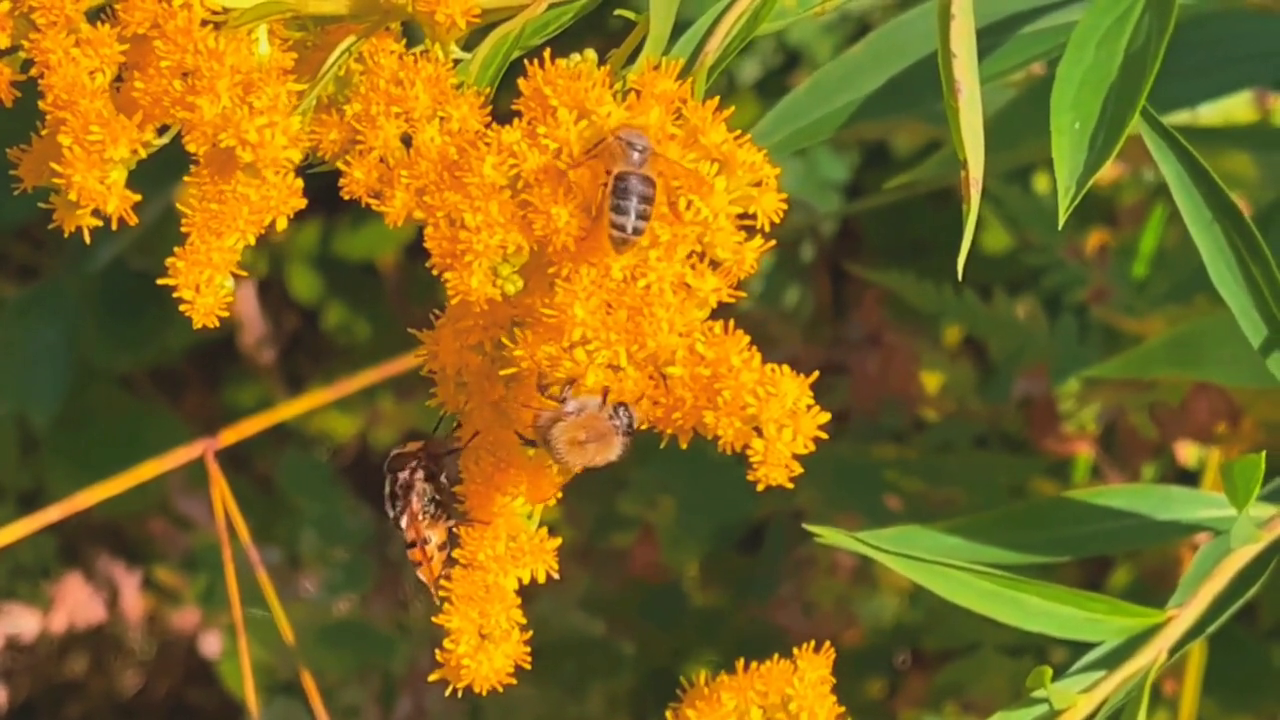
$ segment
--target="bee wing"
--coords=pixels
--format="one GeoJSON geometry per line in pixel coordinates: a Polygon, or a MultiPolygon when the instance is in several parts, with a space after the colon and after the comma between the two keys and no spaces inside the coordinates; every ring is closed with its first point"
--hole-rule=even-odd
{"type": "Polygon", "coordinates": [[[651,165],[660,172],[680,178],[682,185],[688,185],[706,183],[706,178],[700,173],[681,162],[654,150],[651,156],[651,165]]]}

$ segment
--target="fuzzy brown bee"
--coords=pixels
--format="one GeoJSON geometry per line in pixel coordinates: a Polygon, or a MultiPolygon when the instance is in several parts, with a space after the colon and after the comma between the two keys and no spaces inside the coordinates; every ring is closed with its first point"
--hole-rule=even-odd
{"type": "Polygon", "coordinates": [[[635,127],[622,127],[591,146],[571,168],[579,166],[602,152],[607,152],[605,191],[600,200],[594,217],[597,223],[607,217],[609,240],[616,253],[624,253],[646,234],[658,195],[658,185],[653,166],[659,162],[674,169],[679,165],[656,152],[650,139],[645,133],[635,127]]]}
{"type": "Polygon", "coordinates": [[[585,469],[600,467],[619,460],[628,449],[635,430],[635,417],[630,405],[624,402],[610,402],[608,387],[600,395],[573,395],[573,382],[566,384],[559,395],[551,395],[545,386],[540,386],[540,393],[557,404],[554,409],[540,411],[534,420],[534,439],[516,433],[527,447],[543,447],[557,464],[575,473],[585,469]]]}
{"type": "Polygon", "coordinates": [[[451,565],[451,555],[456,539],[456,527],[461,520],[454,490],[460,481],[457,456],[468,443],[459,444],[451,437],[433,437],[407,442],[392,449],[384,463],[384,499],[387,515],[402,533],[408,558],[418,577],[427,586],[437,603],[439,582],[451,565]]]}

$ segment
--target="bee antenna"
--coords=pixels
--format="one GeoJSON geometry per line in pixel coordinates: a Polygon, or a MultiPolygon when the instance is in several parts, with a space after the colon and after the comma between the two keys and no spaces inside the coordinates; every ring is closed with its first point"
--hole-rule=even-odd
{"type": "Polygon", "coordinates": [[[608,397],[610,392],[610,388],[606,386],[602,389],[601,400],[600,404],[602,408],[607,405],[608,397]]]}
{"type": "Polygon", "coordinates": [[[442,423],[444,418],[444,414],[442,411],[441,414],[437,416],[437,420],[433,428],[431,433],[433,436],[437,434],[442,423]]]}
{"type": "Polygon", "coordinates": [[[479,435],[479,431],[475,431],[459,448],[459,452],[464,449],[472,443],[479,435]]]}

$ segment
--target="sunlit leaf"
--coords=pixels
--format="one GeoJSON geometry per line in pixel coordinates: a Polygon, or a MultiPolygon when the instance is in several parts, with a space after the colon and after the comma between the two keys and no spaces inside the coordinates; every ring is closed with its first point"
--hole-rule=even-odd
{"type": "Polygon", "coordinates": [[[1052,153],[1058,197],[1058,222],[1061,227],[1094,178],[1118,151],[1146,99],[1174,25],[1178,0],[1109,0],[1105,2],[1091,2],[1070,37],[1055,76],[1050,103],[1052,153]]]}
{"type": "Polygon", "coordinates": [[[1101,642],[1129,636],[1160,622],[1164,616],[1163,612],[1107,596],[958,561],[912,557],[889,551],[865,541],[859,535],[829,528],[807,526],[819,542],[869,557],[954,604],[1011,627],[1060,639],[1084,642],[1101,642]]]}
{"type": "Polygon", "coordinates": [[[1164,124],[1148,107],[1142,111],[1140,126],[1144,140],[1164,178],[1212,281],[1251,344],[1262,357],[1273,375],[1280,377],[1280,270],[1258,232],[1214,174],[1176,132],[1164,124]]]}
{"type": "Polygon", "coordinates": [[[956,266],[958,280],[963,278],[965,265],[976,232],[985,175],[986,153],[981,81],[979,70],[973,0],[941,0],[938,4],[938,33],[942,40],[939,55],[944,100],[953,143],[961,164],[961,189],[964,225],[956,266]]]}

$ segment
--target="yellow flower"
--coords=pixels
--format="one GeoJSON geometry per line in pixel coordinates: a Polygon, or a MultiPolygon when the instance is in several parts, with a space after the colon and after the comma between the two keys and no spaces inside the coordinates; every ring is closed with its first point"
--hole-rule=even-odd
{"type": "Polygon", "coordinates": [[[410,0],[409,4],[413,15],[425,28],[433,39],[442,44],[452,42],[477,23],[480,18],[480,10],[475,0],[410,0]]]}
{"type": "Polygon", "coordinates": [[[737,661],[734,673],[722,673],[713,678],[707,673],[700,673],[683,693],[680,701],[666,712],[667,720],[832,720],[847,717],[847,713],[834,696],[832,670],[835,658],[834,649],[827,643],[815,651],[815,643],[811,641],[794,649],[790,660],[776,656],[762,663],[737,661]]]}
{"type": "Polygon", "coordinates": [[[11,108],[19,93],[14,85],[26,78],[18,69],[19,57],[15,55],[9,57],[5,51],[13,44],[14,22],[14,9],[12,0],[0,0],[0,105],[11,108]]]}
{"type": "Polygon", "coordinates": [[[367,47],[352,67],[349,90],[343,101],[321,111],[315,125],[327,156],[343,171],[343,191],[382,212],[393,225],[409,218],[424,224],[424,244],[450,298],[447,309],[431,329],[419,333],[425,372],[435,380],[438,404],[460,417],[463,434],[480,433],[462,454],[460,495],[475,526],[461,533],[457,568],[442,588],[443,607],[435,621],[448,630],[434,678],[483,694],[515,682],[515,671],[529,664],[528,630],[516,596],[518,586],[558,575],[557,539],[527,524],[531,509],[555,502],[569,479],[543,452],[528,452],[512,431],[529,429],[535,409],[547,406],[537,391],[538,380],[573,381],[586,393],[610,387],[611,397],[633,404],[643,425],[688,442],[695,433],[715,439],[724,452],[745,452],[756,487],[789,487],[801,468],[795,457],[812,451],[830,415],[815,405],[808,377],[764,360],[747,335],[730,323],[711,319],[713,310],[742,296],[739,286],[774,243],[759,234],[781,219],[786,197],[777,189],[777,170],[747,136],[726,129],[727,112],[695,99],[672,63],[642,68],[623,92],[605,69],[589,58],[530,63],[516,107],[520,117],[509,125],[492,125],[479,98],[457,86],[442,54],[408,52],[388,38],[367,47]],[[660,194],[648,232],[629,253],[618,255],[608,244],[604,224],[595,221],[605,171],[604,156],[585,157],[586,151],[624,123],[641,129],[661,156],[654,164],[660,194]]]}
{"type": "MultiPolygon", "coordinates": [[[[137,223],[133,207],[142,197],[125,185],[130,168],[143,156],[154,135],[151,128],[141,126],[117,107],[114,83],[125,54],[117,26],[108,20],[90,23],[83,14],[89,5],[53,0],[26,0],[16,5],[32,22],[32,27],[19,44],[22,52],[31,62],[31,74],[38,79],[43,122],[29,143],[8,151],[20,189],[29,191],[42,184],[54,190],[50,203],[55,225],[68,234],[79,230],[87,243],[90,230],[108,223],[114,228],[121,222],[137,223]]],[[[11,97],[6,89],[0,95],[11,97]]]]}
{"type": "MultiPolygon", "coordinates": [[[[168,81],[174,94],[166,107],[182,130],[182,143],[194,159],[178,209],[186,242],[166,263],[169,274],[158,282],[174,286],[174,294],[197,328],[217,326],[230,309],[233,275],[244,274],[239,264],[243,250],[269,229],[282,230],[293,215],[305,206],[302,181],[296,170],[306,154],[307,136],[296,110],[303,88],[291,71],[296,58],[279,27],[248,29],[216,29],[199,22],[199,13],[176,7],[161,9],[156,18],[148,56],[156,65],[142,65],[130,79],[144,114],[164,112],[152,104],[161,93],[145,93],[144,89],[168,81]]],[[[142,8],[132,14],[143,18],[142,8]]]]}

